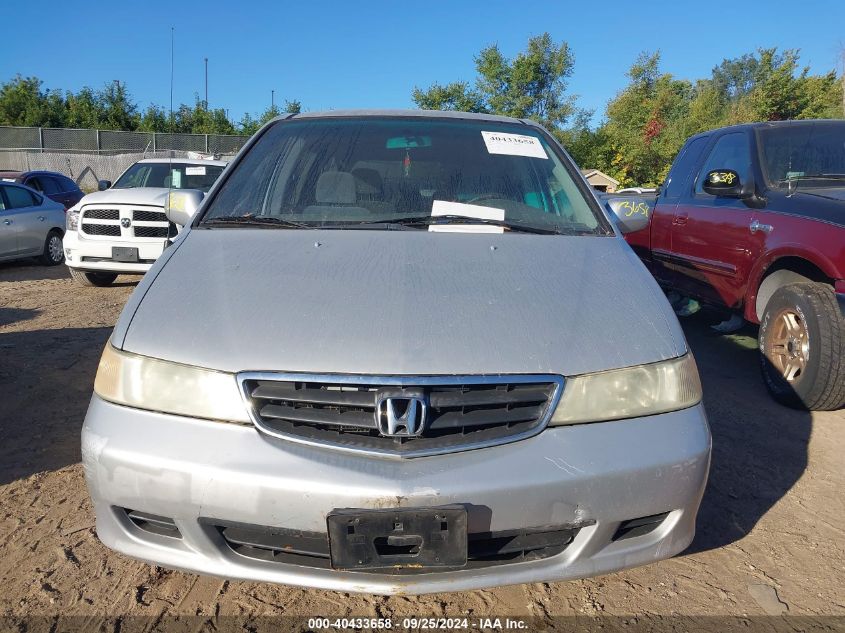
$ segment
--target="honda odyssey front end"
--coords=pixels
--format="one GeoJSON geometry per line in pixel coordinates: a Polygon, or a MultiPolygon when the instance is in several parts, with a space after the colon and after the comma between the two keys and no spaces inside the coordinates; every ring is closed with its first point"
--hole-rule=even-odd
{"type": "Polygon", "coordinates": [[[677,320],[654,282],[602,213],[570,159],[538,125],[503,117],[418,111],[295,115],[277,119],[256,135],[194,214],[172,193],[167,213],[186,228],[133,293],[103,354],[82,436],[83,462],[97,517],[97,535],[107,546],[150,563],[219,576],[370,593],[423,593],[586,577],[652,562],[677,554],[690,544],[709,466],[710,440],[697,371],[677,320]]]}

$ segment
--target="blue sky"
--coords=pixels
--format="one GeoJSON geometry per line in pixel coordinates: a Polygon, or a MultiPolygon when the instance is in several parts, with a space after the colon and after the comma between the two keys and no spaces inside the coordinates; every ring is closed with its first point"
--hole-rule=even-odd
{"type": "Polygon", "coordinates": [[[228,109],[232,119],[267,108],[274,88],[277,102],[297,98],[307,110],[355,107],[413,107],[410,97],[413,87],[474,77],[473,56],[483,46],[496,42],[508,57],[523,49],[529,36],[549,31],[555,39],[569,42],[577,60],[569,91],[579,96],[579,106],[596,110],[596,121],[601,118],[606,101],[626,84],[625,72],[640,51],[661,49],[664,69],[681,78],[705,77],[722,59],[769,46],[801,49],[802,62],[814,72],[842,71],[842,54],[845,43],[845,0],[730,2],[594,2],[433,2],[390,1],[356,2],[187,1],[99,2],[92,0],[83,5],[61,1],[18,3],[6,19],[30,28],[6,28],[0,40],[0,80],[5,81],[17,74],[39,76],[48,88],[78,89],[85,85],[97,88],[114,79],[124,80],[137,103],[169,106],[170,28],[175,27],[175,74],[174,105],[192,102],[204,89],[203,58],[209,57],[209,105],[228,109]]]}

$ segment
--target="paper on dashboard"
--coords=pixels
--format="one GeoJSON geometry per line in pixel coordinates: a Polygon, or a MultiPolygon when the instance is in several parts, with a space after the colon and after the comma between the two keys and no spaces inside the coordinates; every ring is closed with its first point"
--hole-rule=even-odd
{"type": "MultiPolygon", "coordinates": [[[[439,217],[453,215],[457,215],[484,220],[492,220],[503,221],[506,212],[502,209],[470,204],[438,200],[434,200],[432,204],[432,217],[439,217]]],[[[484,233],[504,233],[504,227],[481,224],[455,224],[445,225],[429,225],[429,232],[461,232],[484,233]]]]}

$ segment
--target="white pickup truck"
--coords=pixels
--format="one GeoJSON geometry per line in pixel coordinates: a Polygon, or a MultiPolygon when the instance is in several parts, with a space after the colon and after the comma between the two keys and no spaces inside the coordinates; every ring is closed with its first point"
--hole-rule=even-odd
{"type": "Polygon", "coordinates": [[[107,286],[113,283],[119,274],[144,274],[163,251],[169,239],[176,235],[179,228],[168,221],[164,209],[169,191],[177,189],[193,189],[207,192],[221,174],[227,163],[223,161],[199,159],[145,159],[134,164],[125,171],[113,185],[108,181],[99,181],[100,191],[89,194],[67,212],[64,242],[65,261],[73,278],[84,285],[107,286]]]}

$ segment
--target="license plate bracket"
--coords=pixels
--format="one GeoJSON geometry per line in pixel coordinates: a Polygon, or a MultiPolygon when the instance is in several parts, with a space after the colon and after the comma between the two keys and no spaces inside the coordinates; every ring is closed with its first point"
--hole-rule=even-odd
{"type": "Polygon", "coordinates": [[[339,509],[332,511],[327,517],[331,562],[332,568],[338,570],[394,570],[465,566],[467,561],[467,513],[463,506],[443,506],[424,508],[402,508],[381,510],[339,509]]]}
{"type": "Polygon", "coordinates": [[[137,263],[139,260],[138,248],[134,247],[112,247],[112,259],[118,262],[137,263]]]}

